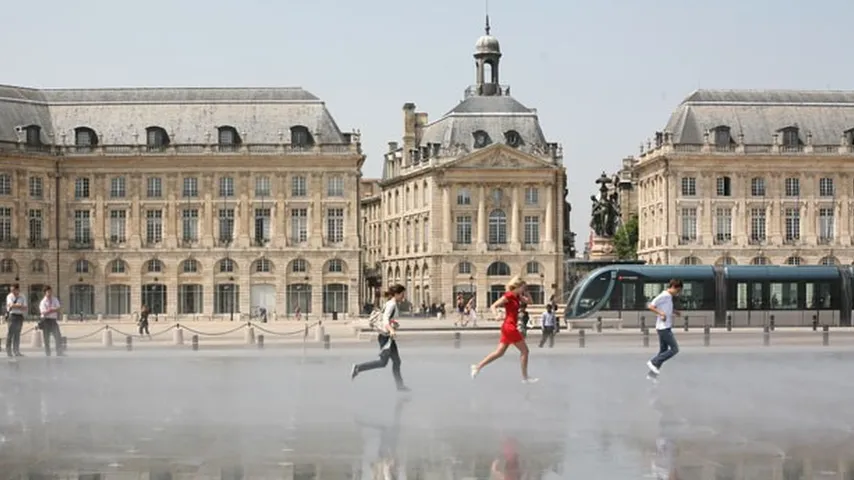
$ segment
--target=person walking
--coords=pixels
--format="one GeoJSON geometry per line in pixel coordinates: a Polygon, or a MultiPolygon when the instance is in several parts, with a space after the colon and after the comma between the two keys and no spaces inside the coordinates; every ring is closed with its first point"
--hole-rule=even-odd
{"type": "Polygon", "coordinates": [[[143,304],[141,310],[138,323],[138,332],[141,338],[144,334],[151,338],[149,327],[149,322],[150,310],[147,305],[143,304]]]}
{"type": "Polygon", "coordinates": [[[667,288],[663,291],[650,302],[648,309],[657,315],[656,322],[656,328],[659,340],[660,349],[658,354],[646,363],[650,376],[657,377],[663,364],[679,352],[679,347],[672,330],[674,316],[680,316],[680,312],[674,309],[674,298],[682,291],[683,281],[676,279],[671,279],[667,288]]]}
{"type": "Polygon", "coordinates": [[[20,339],[25,315],[26,315],[28,306],[26,297],[20,293],[20,284],[13,284],[11,292],[7,295],[6,302],[6,309],[8,316],[8,320],[6,347],[7,357],[14,357],[12,356],[20,357],[24,356],[20,352],[20,339]]]}
{"type": "Polygon", "coordinates": [[[539,348],[541,348],[545,345],[546,341],[549,341],[549,348],[553,348],[557,325],[556,324],[556,317],[554,311],[554,307],[551,303],[546,306],[546,311],[542,314],[540,322],[541,325],[542,335],[541,339],[539,343],[539,348]]]}
{"type": "Polygon", "coordinates": [[[41,315],[40,327],[42,331],[44,345],[46,356],[51,356],[50,337],[54,338],[57,356],[64,356],[64,352],[61,337],[60,328],[58,323],[58,319],[61,309],[59,299],[52,295],[52,288],[48,285],[44,290],[44,296],[39,305],[40,317],[41,315]]]}
{"type": "Polygon", "coordinates": [[[399,325],[397,318],[399,313],[398,304],[405,299],[405,287],[396,283],[390,287],[385,296],[388,299],[381,312],[379,322],[373,325],[378,331],[377,339],[380,350],[380,359],[360,364],[353,364],[351,372],[351,379],[355,379],[359,374],[363,372],[386,367],[390,359],[392,363],[392,370],[398,391],[410,391],[405,385],[401,373],[401,361],[396,340],[396,331],[399,325]]]}

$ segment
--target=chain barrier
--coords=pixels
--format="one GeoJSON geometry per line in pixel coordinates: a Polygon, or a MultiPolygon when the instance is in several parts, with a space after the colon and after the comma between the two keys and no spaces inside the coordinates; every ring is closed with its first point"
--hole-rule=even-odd
{"type": "Polygon", "coordinates": [[[36,330],[36,327],[30,327],[30,328],[23,331],[22,331],[20,335],[23,336],[27,334],[36,330]]]}
{"type": "Polygon", "coordinates": [[[107,326],[104,326],[99,328],[94,331],[80,336],[74,337],[66,337],[67,341],[76,341],[91,337],[101,332],[109,329],[111,327],[107,326]]]}
{"type": "MultiPolygon", "coordinates": [[[[223,336],[232,334],[246,328],[252,327],[263,333],[274,336],[287,337],[295,336],[300,334],[307,335],[308,331],[318,326],[322,322],[315,322],[310,324],[306,324],[298,329],[286,332],[277,332],[263,327],[257,323],[247,322],[227,331],[214,333],[203,332],[186,326],[179,323],[174,324],[160,331],[147,336],[152,338],[164,335],[171,331],[179,328],[200,336],[215,337],[223,336]]],[[[112,331],[119,335],[134,337],[139,334],[135,332],[129,333],[120,330],[111,325],[104,325],[91,332],[81,335],[73,337],[66,337],[68,341],[77,341],[86,339],[94,336],[104,331],[112,331]]],[[[37,330],[37,327],[31,327],[21,332],[21,336],[37,330]]]]}
{"type": "Polygon", "coordinates": [[[148,337],[151,338],[157,337],[167,333],[173,330],[178,328],[178,324],[174,324],[163,330],[154,334],[149,334],[148,337]]]}
{"type": "Polygon", "coordinates": [[[316,322],[312,324],[307,324],[298,330],[294,330],[293,332],[275,332],[264,328],[256,324],[249,323],[248,325],[251,326],[260,331],[267,334],[280,336],[285,337],[291,336],[299,334],[306,334],[308,330],[317,326],[320,322],[316,322]]]}
{"type": "Polygon", "coordinates": [[[107,325],[109,326],[104,327],[107,328],[118,334],[127,337],[131,336],[130,337],[138,335],[137,333],[128,334],[119,330],[112,326],[107,325]]]}
{"type": "Polygon", "coordinates": [[[174,325],[183,329],[195,334],[202,336],[212,336],[212,337],[228,335],[238,331],[248,326],[241,324],[241,325],[230,330],[224,332],[212,333],[207,333],[196,330],[179,324],[174,325]]]}

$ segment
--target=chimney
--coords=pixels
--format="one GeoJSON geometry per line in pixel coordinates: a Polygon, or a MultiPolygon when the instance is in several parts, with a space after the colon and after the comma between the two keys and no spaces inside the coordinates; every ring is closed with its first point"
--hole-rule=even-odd
{"type": "Polygon", "coordinates": [[[403,105],[404,117],[403,153],[404,157],[403,164],[405,167],[411,165],[411,151],[416,147],[416,124],[417,120],[415,111],[416,105],[410,102],[403,105]]]}
{"type": "Polygon", "coordinates": [[[398,142],[390,141],[392,142],[388,142],[388,150],[391,154],[391,152],[395,152],[398,148],[398,142]]]}

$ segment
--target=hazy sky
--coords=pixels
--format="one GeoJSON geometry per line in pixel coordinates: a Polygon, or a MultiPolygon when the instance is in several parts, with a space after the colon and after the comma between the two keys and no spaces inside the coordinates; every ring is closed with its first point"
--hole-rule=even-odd
{"type": "MultiPolygon", "coordinates": [[[[39,0],[35,9],[23,2],[0,1],[5,18],[0,33],[3,55],[0,83],[37,87],[193,86],[301,86],[324,99],[342,130],[361,129],[367,156],[365,176],[379,176],[387,141],[400,141],[403,103],[412,101],[435,120],[461,100],[464,88],[474,82],[473,45],[483,30],[484,0],[431,0],[425,3],[397,0],[251,0],[235,1],[147,0],[139,3],[122,0],[39,0]]],[[[573,210],[572,224],[581,239],[586,239],[593,182],[602,170],[615,171],[623,157],[637,153],[639,143],[664,126],[672,109],[695,88],[745,88],[854,89],[851,22],[854,17],[854,1],[825,0],[809,3],[792,0],[660,0],[652,3],[635,0],[570,1],[566,0],[490,0],[493,34],[499,38],[503,53],[501,78],[520,102],[537,109],[547,138],[563,144],[573,210]]]]}

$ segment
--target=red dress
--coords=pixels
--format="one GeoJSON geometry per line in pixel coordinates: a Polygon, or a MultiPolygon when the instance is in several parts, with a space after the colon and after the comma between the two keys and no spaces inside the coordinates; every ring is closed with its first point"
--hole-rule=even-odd
{"type": "Polygon", "coordinates": [[[517,326],[520,301],[519,296],[512,292],[507,292],[504,294],[505,302],[504,306],[505,310],[505,318],[501,328],[500,344],[512,345],[524,340],[522,335],[517,326]]]}

